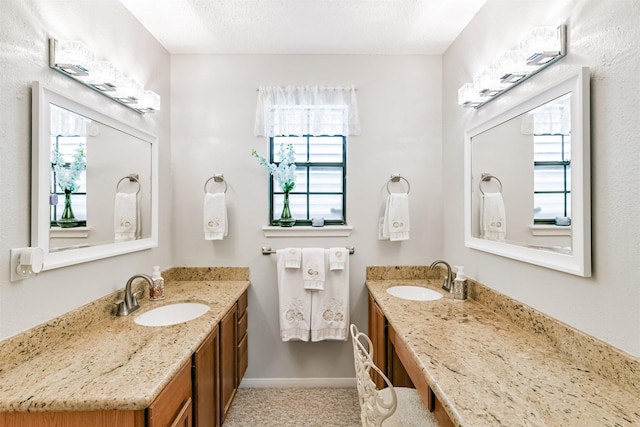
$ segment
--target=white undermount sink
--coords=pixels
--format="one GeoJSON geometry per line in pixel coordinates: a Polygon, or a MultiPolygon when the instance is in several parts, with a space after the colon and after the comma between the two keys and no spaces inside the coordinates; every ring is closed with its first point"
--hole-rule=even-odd
{"type": "Polygon", "coordinates": [[[396,297],[409,300],[420,301],[432,301],[437,300],[443,297],[442,293],[434,290],[423,287],[418,286],[404,285],[394,286],[387,289],[386,292],[396,297]]]}
{"type": "Polygon", "coordinates": [[[192,320],[203,315],[210,309],[208,305],[200,303],[184,302],[165,305],[145,312],[135,317],[134,322],[143,326],[167,326],[185,322],[192,320]]]}

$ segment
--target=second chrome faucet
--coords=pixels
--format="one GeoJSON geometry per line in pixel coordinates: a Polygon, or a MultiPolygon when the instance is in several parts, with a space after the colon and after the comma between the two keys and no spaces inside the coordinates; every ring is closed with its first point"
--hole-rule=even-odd
{"type": "Polygon", "coordinates": [[[126,316],[130,314],[139,309],[139,306],[136,295],[132,291],[132,285],[135,279],[140,278],[146,281],[150,288],[153,287],[153,283],[152,278],[145,274],[135,274],[128,280],[125,287],[124,292],[123,300],[116,302],[117,309],[116,312],[116,316],[126,316]]]}
{"type": "Polygon", "coordinates": [[[442,289],[446,290],[448,292],[452,292],[452,284],[453,282],[451,266],[445,261],[443,260],[438,260],[434,262],[430,265],[429,269],[434,269],[437,265],[442,264],[446,267],[447,271],[446,275],[443,279],[442,289]]]}

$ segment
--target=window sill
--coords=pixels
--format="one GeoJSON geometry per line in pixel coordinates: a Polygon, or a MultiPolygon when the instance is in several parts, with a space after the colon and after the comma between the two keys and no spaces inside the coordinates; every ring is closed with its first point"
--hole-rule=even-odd
{"type": "Polygon", "coordinates": [[[290,227],[268,226],[262,227],[265,237],[273,238],[284,237],[349,237],[353,228],[352,226],[346,225],[340,225],[336,226],[328,226],[318,227],[306,226],[290,227]]]}
{"type": "Polygon", "coordinates": [[[89,238],[90,228],[86,227],[80,227],[64,228],[52,227],[49,231],[50,238],[89,238]]]}
{"type": "Polygon", "coordinates": [[[571,226],[542,225],[530,225],[531,234],[535,236],[571,236],[571,226]]]}

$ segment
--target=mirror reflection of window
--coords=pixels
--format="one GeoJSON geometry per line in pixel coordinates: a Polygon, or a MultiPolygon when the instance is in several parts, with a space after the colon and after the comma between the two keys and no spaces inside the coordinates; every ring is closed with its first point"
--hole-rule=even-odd
{"type": "Polygon", "coordinates": [[[571,145],[570,100],[571,94],[567,94],[530,112],[533,122],[534,179],[534,211],[533,216],[535,224],[551,224],[556,223],[556,218],[566,218],[566,224],[570,224],[571,210],[571,145]]]}

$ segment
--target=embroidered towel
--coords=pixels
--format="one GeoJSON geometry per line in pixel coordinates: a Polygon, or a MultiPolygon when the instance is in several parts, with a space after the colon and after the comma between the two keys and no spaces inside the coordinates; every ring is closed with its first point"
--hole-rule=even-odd
{"type": "Polygon", "coordinates": [[[349,276],[348,259],[345,260],[344,269],[340,270],[329,270],[329,251],[327,250],[326,262],[327,272],[325,279],[325,288],[323,291],[311,292],[311,341],[336,340],[346,341],[348,337],[349,313],[349,276]]]}
{"type": "Polygon", "coordinates": [[[137,195],[134,193],[129,193],[117,192],[115,197],[114,218],[114,238],[115,242],[135,240],[138,227],[138,218],[137,195]]]}
{"type": "Polygon", "coordinates": [[[206,193],[204,199],[204,234],[205,240],[222,240],[227,234],[227,214],[225,194],[223,193],[206,193]]]}
{"type": "Polygon", "coordinates": [[[301,264],[302,254],[302,250],[299,248],[285,248],[285,268],[300,268],[301,264]]]}
{"type": "Polygon", "coordinates": [[[484,239],[504,242],[506,235],[506,217],[504,204],[502,194],[498,192],[493,193],[487,193],[482,196],[481,211],[480,209],[482,233],[484,239]]]}
{"type": "Polygon", "coordinates": [[[276,251],[277,263],[277,276],[279,303],[280,336],[283,342],[299,340],[304,341],[309,341],[310,335],[311,293],[303,288],[302,283],[302,273],[300,269],[291,269],[285,267],[285,249],[280,249],[276,251]]]}
{"type": "Polygon", "coordinates": [[[325,249],[321,248],[302,248],[302,274],[304,286],[304,289],[311,290],[324,290],[325,272],[325,249]]]}
{"type": "Polygon", "coordinates": [[[329,271],[339,270],[343,270],[349,254],[347,249],[343,247],[339,247],[335,248],[329,248],[329,271]]]}
{"type": "Polygon", "coordinates": [[[387,201],[383,223],[383,238],[387,237],[392,241],[408,240],[410,227],[409,216],[409,211],[408,194],[404,193],[391,193],[387,199],[387,201]]]}

